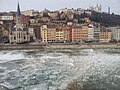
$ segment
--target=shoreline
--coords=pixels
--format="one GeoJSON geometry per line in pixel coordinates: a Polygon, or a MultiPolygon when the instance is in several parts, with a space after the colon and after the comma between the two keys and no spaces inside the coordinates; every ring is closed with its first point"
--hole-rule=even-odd
{"type": "Polygon", "coordinates": [[[10,50],[25,49],[120,49],[120,45],[118,44],[89,44],[77,45],[73,44],[75,45],[63,45],[65,44],[57,45],[52,45],[54,44],[48,45],[36,45],[38,44],[34,45],[26,45],[23,44],[19,45],[0,45],[0,50],[10,50]]]}

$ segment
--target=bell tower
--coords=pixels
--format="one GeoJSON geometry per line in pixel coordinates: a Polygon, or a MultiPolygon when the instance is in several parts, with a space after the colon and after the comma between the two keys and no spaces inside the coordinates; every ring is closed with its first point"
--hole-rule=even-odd
{"type": "Polygon", "coordinates": [[[16,28],[21,28],[22,26],[22,17],[20,9],[19,3],[18,3],[16,16],[16,28]]]}

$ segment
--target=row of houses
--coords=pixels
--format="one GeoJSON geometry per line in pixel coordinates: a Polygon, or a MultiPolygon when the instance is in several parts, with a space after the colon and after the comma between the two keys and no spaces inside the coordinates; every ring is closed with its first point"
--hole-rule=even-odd
{"type": "Polygon", "coordinates": [[[88,25],[82,24],[83,25],[76,26],[66,25],[56,26],[42,25],[41,28],[41,38],[42,42],[48,43],[53,42],[71,42],[75,43],[82,42],[113,42],[111,41],[119,42],[120,40],[120,28],[118,27],[111,27],[107,28],[105,27],[101,27],[100,24],[92,25],[93,24],[88,25]]]}
{"type": "Polygon", "coordinates": [[[71,42],[75,43],[82,42],[107,42],[116,41],[120,41],[120,28],[118,27],[113,27],[109,28],[101,27],[100,24],[92,25],[94,24],[84,25],[86,24],[82,24],[78,26],[64,25],[58,25],[60,26],[55,25],[57,26],[53,25],[55,26],[43,25],[41,27],[41,38],[42,42],[47,43],[62,42],[66,43],[64,42],[71,42]]]}

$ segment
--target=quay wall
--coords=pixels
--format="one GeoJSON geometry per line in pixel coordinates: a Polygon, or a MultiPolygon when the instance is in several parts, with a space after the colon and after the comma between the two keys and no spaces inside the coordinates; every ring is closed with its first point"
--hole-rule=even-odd
{"type": "Polygon", "coordinates": [[[107,44],[93,45],[95,44],[91,45],[66,45],[62,44],[64,45],[0,45],[0,50],[8,50],[6,49],[10,50],[9,49],[15,50],[13,49],[105,49],[109,48],[112,49],[120,49],[120,45],[116,44],[107,44]]]}

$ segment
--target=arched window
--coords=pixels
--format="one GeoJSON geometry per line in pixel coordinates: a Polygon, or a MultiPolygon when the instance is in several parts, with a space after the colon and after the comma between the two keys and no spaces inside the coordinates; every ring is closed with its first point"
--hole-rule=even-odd
{"type": "Polygon", "coordinates": [[[16,37],[14,35],[14,40],[16,40],[16,37]]]}

